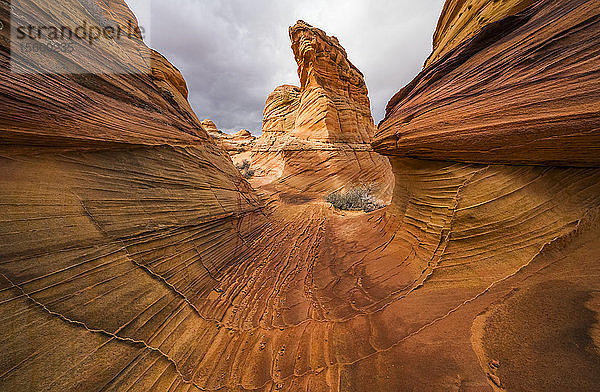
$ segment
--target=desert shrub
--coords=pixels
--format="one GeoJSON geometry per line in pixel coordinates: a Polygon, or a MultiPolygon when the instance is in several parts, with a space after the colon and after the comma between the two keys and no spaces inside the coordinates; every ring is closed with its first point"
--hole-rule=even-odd
{"type": "Polygon", "coordinates": [[[342,210],[352,210],[357,211],[362,210],[366,212],[370,212],[384,207],[385,205],[382,201],[373,196],[374,184],[361,184],[363,185],[351,188],[345,191],[338,190],[330,194],[325,198],[327,202],[331,203],[335,208],[342,210]]]}
{"type": "Polygon", "coordinates": [[[250,162],[247,160],[243,160],[243,161],[236,164],[236,166],[240,171],[249,169],[250,167],[250,162]]]}
{"type": "Polygon", "coordinates": [[[250,169],[250,162],[247,160],[243,160],[243,161],[237,164],[236,163],[236,167],[240,172],[245,179],[247,179],[251,178],[255,174],[254,170],[250,169]]]}
{"type": "Polygon", "coordinates": [[[243,177],[246,179],[248,179],[254,176],[255,173],[254,170],[250,169],[247,169],[241,172],[243,177]]]}

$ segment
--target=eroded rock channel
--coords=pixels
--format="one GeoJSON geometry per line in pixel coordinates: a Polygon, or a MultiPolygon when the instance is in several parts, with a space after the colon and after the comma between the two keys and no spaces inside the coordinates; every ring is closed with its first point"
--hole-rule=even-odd
{"type": "MultiPolygon", "coordinates": [[[[262,137],[221,135],[213,122],[200,121],[189,106],[185,81],[177,69],[156,52],[150,52],[151,72],[122,74],[30,74],[10,72],[8,46],[0,46],[0,348],[0,390],[17,391],[591,391],[598,388],[600,300],[600,154],[600,2],[596,0],[472,1],[447,0],[435,35],[433,53],[422,72],[390,100],[384,121],[374,126],[365,80],[337,39],[302,21],[289,28],[293,54],[298,65],[299,86],[280,86],[266,99],[262,137]],[[328,194],[371,183],[374,197],[386,206],[370,212],[341,210],[326,201],[328,194]],[[253,175],[244,179],[233,163],[246,159],[253,175]]],[[[42,20],[51,13],[72,19],[87,11],[78,0],[63,0],[50,10],[22,9],[42,20]]],[[[117,22],[133,16],[122,0],[97,1],[103,16],[117,22]]],[[[123,61],[122,47],[98,44],[94,49],[97,57],[123,61]]],[[[8,26],[10,10],[1,4],[0,20],[8,26]]],[[[70,61],[87,65],[74,51],[70,61]]],[[[132,41],[143,52],[142,38],[132,41]]]]}

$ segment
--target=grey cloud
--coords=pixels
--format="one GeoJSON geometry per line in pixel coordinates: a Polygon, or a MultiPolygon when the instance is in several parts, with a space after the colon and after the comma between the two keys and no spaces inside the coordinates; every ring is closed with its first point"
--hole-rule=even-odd
{"type": "Polygon", "coordinates": [[[351,61],[363,72],[369,89],[374,120],[378,122],[383,117],[385,106],[392,95],[418,73],[431,50],[431,40],[444,0],[380,0],[376,1],[356,0],[278,0],[126,0],[140,19],[140,23],[152,33],[149,45],[160,52],[181,70],[188,84],[191,105],[200,119],[211,118],[222,130],[231,131],[246,128],[256,134],[260,133],[262,112],[266,98],[275,87],[282,84],[298,84],[297,69],[290,47],[287,29],[299,18],[337,37],[345,48],[351,61]],[[151,17],[136,10],[150,7],[151,17]]]}

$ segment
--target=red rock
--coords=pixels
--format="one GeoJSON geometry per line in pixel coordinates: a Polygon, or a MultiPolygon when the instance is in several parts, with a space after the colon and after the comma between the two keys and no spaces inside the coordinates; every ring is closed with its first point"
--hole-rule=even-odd
{"type": "Polygon", "coordinates": [[[248,130],[243,129],[233,134],[228,134],[218,129],[214,122],[210,119],[206,119],[201,122],[202,126],[214,140],[218,146],[227,151],[235,165],[240,166],[245,161],[250,161],[251,157],[251,151],[256,139],[248,130]]]}
{"type": "Polygon", "coordinates": [[[271,93],[267,99],[263,114],[263,120],[262,131],[263,135],[278,134],[288,133],[294,129],[297,111],[300,101],[300,90],[297,86],[284,85],[278,87],[271,93]]]}
{"type": "Polygon", "coordinates": [[[301,95],[293,135],[302,139],[323,142],[368,143],[374,133],[367,88],[362,74],[348,59],[346,52],[335,37],[328,36],[320,29],[313,27],[302,21],[298,21],[289,31],[295,58],[298,65],[298,73],[300,80],[301,95]]]}
{"type": "Polygon", "coordinates": [[[209,119],[205,119],[201,121],[201,123],[202,127],[210,134],[218,134],[223,133],[223,132],[219,130],[213,121],[209,119]]]}
{"type": "Polygon", "coordinates": [[[251,133],[246,129],[242,129],[240,130],[234,134],[232,135],[236,138],[241,139],[252,139],[253,137],[251,133]]]}
{"type": "MultiPolygon", "coordinates": [[[[459,389],[468,385],[475,390],[571,390],[576,383],[581,390],[593,390],[600,381],[596,371],[600,357],[583,348],[595,316],[588,314],[582,292],[596,292],[600,285],[588,275],[597,275],[596,255],[600,252],[599,231],[600,192],[597,154],[598,102],[598,67],[592,59],[598,57],[599,1],[541,1],[510,17],[517,2],[489,3],[490,8],[501,8],[494,22],[467,33],[471,38],[457,44],[437,33],[439,59],[431,64],[393,98],[373,143],[375,150],[389,156],[396,179],[394,195],[388,212],[412,227],[421,227],[421,234],[408,229],[423,244],[433,221],[442,225],[435,229],[436,244],[431,257],[411,257],[412,273],[406,268],[397,276],[411,276],[416,287],[387,308],[389,324],[409,319],[431,319],[399,342],[381,362],[399,356],[412,359],[411,370],[399,372],[419,379],[413,383],[397,378],[385,384],[393,390],[451,390],[447,380],[460,378],[459,389]],[[441,361],[438,355],[461,359],[454,363],[441,361]]],[[[352,377],[347,386],[362,382],[385,387],[374,374],[377,366],[351,366],[343,376],[352,377]]],[[[438,30],[453,31],[446,23],[448,10],[459,9],[466,3],[448,0],[438,30]]],[[[470,16],[451,18],[459,30],[469,31],[470,16]]],[[[406,229],[398,228],[396,235],[406,234],[406,229]]],[[[385,332],[393,337],[393,326],[385,332]]]]}
{"type": "Polygon", "coordinates": [[[252,150],[252,168],[255,172],[254,185],[263,187],[268,184],[275,193],[303,193],[305,197],[321,199],[325,195],[343,188],[349,188],[365,183],[375,183],[378,197],[389,201],[392,187],[392,174],[387,159],[374,153],[368,143],[375,129],[371,115],[367,89],[360,71],[348,60],[346,52],[335,37],[329,37],[321,30],[300,21],[289,29],[293,52],[297,63],[301,87],[286,85],[278,87],[267,99],[264,111],[263,134],[255,143],[252,150]]]}
{"type": "MultiPolygon", "coordinates": [[[[186,348],[221,332],[198,311],[217,285],[221,270],[236,261],[232,255],[246,248],[238,234],[261,224],[260,203],[225,153],[213,143],[187,103],[185,82],[179,72],[161,56],[143,47],[140,39],[128,44],[96,42],[87,58],[79,57],[81,50],[60,59],[66,64],[90,66],[96,57],[108,63],[128,62],[123,67],[140,64],[132,60],[138,53],[147,53],[147,68],[133,74],[19,74],[11,71],[6,42],[0,38],[0,206],[3,223],[0,227],[0,313],[3,323],[0,334],[2,356],[0,386],[1,391],[34,391],[149,390],[199,390],[189,382],[194,373],[184,365],[185,358],[196,360],[186,348]]],[[[57,2],[24,2],[14,11],[44,25],[55,25],[43,8],[54,10],[60,18],[76,18],[84,14],[125,22],[133,16],[123,0],[88,2],[68,0],[57,2]]],[[[9,27],[9,4],[0,3],[0,23],[9,27]]],[[[11,64],[25,66],[20,56],[14,55],[11,64]]]]}
{"type": "Polygon", "coordinates": [[[518,14],[486,25],[479,34],[461,43],[419,74],[415,79],[392,98],[373,144],[377,151],[389,155],[467,162],[572,166],[600,166],[600,114],[600,62],[594,61],[600,54],[595,37],[600,35],[600,26],[592,21],[600,12],[597,1],[555,1],[543,0],[518,14]]]}
{"type": "Polygon", "coordinates": [[[430,65],[446,54],[467,39],[472,37],[480,32],[483,27],[491,23],[516,14],[533,4],[537,0],[512,0],[498,1],[476,0],[460,0],[456,1],[446,1],[439,19],[433,39],[433,51],[427,60],[425,67],[430,65]]]}

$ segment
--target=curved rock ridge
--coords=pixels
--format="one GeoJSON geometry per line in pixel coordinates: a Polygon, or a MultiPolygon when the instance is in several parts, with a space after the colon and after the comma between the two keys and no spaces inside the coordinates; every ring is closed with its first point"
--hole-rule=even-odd
{"type": "Polygon", "coordinates": [[[300,79],[301,97],[297,111],[293,135],[301,139],[326,142],[368,143],[374,133],[374,129],[367,89],[362,73],[349,61],[346,52],[335,37],[328,36],[321,30],[299,20],[289,31],[293,51],[298,67],[298,74],[300,79]]]}
{"type": "Polygon", "coordinates": [[[201,120],[201,124],[204,130],[206,130],[211,136],[214,134],[219,134],[223,133],[222,131],[218,129],[216,125],[212,120],[208,119],[201,120]]]}
{"type": "Polygon", "coordinates": [[[501,1],[479,0],[458,0],[456,1],[446,1],[439,19],[433,39],[433,51],[425,63],[425,67],[429,66],[468,38],[470,38],[480,32],[483,27],[488,24],[516,14],[522,11],[539,0],[509,0],[501,1]]]}
{"type": "Polygon", "coordinates": [[[179,70],[170,63],[159,53],[153,50],[151,59],[152,63],[152,74],[156,84],[164,83],[165,87],[164,90],[171,91],[172,96],[176,96],[175,92],[176,90],[183,99],[187,104],[188,92],[187,85],[179,70]]]}
{"type": "MultiPolygon", "coordinates": [[[[398,292],[399,298],[382,310],[390,324],[409,322],[431,317],[429,322],[418,321],[385,351],[378,363],[391,363],[396,357],[411,361],[411,369],[391,370],[382,383],[379,368],[351,366],[341,378],[349,389],[361,382],[386,390],[560,391],[596,389],[600,378],[595,370],[600,364],[600,342],[597,326],[600,315],[599,299],[600,211],[600,168],[576,166],[597,166],[598,114],[591,108],[598,106],[598,62],[588,60],[598,58],[598,1],[541,1],[522,12],[502,19],[513,12],[513,3],[500,4],[496,20],[434,62],[389,102],[387,114],[373,143],[375,150],[389,156],[396,179],[393,200],[385,213],[388,220],[399,219],[403,225],[428,228],[421,233],[399,226],[391,230],[399,237],[411,233],[420,245],[412,250],[417,253],[426,244],[433,244],[430,257],[410,256],[392,268],[408,268],[396,276],[412,281],[398,292]],[[432,233],[436,241],[426,239],[432,233]]],[[[463,6],[462,1],[448,0],[444,12],[463,6]]],[[[440,22],[436,37],[443,37],[444,24],[440,22]]],[[[386,337],[398,336],[393,327],[385,332],[386,337]]]]}
{"type": "MultiPolygon", "coordinates": [[[[202,143],[209,139],[186,100],[187,89],[181,73],[159,54],[147,48],[139,37],[133,35],[131,39],[99,40],[91,45],[79,43],[71,53],[51,52],[34,66],[22,54],[15,51],[10,55],[8,41],[2,40],[0,79],[0,117],[4,119],[0,125],[0,144],[83,145],[115,143],[150,145],[170,144],[174,145],[202,143]],[[73,73],[52,72],[52,66],[58,64],[73,65],[73,73]],[[108,64],[118,72],[105,72],[97,67],[99,63],[108,64]]],[[[38,12],[36,24],[52,26],[74,20],[84,20],[93,16],[99,19],[137,26],[136,18],[120,1],[72,3],[54,2],[38,0],[40,8],[17,8],[32,6],[27,0],[13,3],[13,23],[26,25],[32,21],[27,19],[34,12],[38,12]]],[[[2,19],[4,26],[10,26],[10,7],[3,6],[2,19]]]]}
{"type": "Polygon", "coordinates": [[[251,133],[251,132],[246,129],[242,129],[233,134],[234,137],[242,139],[248,139],[253,137],[251,133]]]}
{"type": "MultiPolygon", "coordinates": [[[[130,73],[93,73],[92,61],[77,50],[70,54],[50,54],[48,61],[90,68],[90,73],[13,73],[11,66],[30,67],[23,57],[11,54],[2,28],[0,40],[0,226],[0,349],[0,391],[198,391],[202,390],[192,378],[187,365],[190,344],[207,330],[217,331],[215,323],[202,318],[198,309],[218,285],[223,269],[237,262],[247,248],[248,233],[262,224],[262,205],[225,153],[213,143],[187,103],[185,82],[179,71],[157,53],[145,48],[139,38],[127,43],[98,41],[90,52],[107,63],[130,67],[142,64],[134,60],[140,53],[145,66],[130,73]]],[[[97,1],[17,2],[25,7],[12,9],[21,20],[53,26],[64,19],[87,18],[117,22],[124,26],[134,17],[123,0],[97,1]]],[[[10,26],[10,4],[1,2],[0,9],[1,26],[10,26]]]]}
{"type": "Polygon", "coordinates": [[[600,34],[600,5],[597,0],[579,1],[563,1],[543,0],[518,14],[489,24],[477,35],[448,52],[444,57],[424,70],[409,84],[394,96],[388,105],[386,115],[373,142],[375,149],[383,154],[469,162],[574,166],[600,166],[600,113],[600,52],[598,41],[600,34]]]}
{"type": "Polygon", "coordinates": [[[254,141],[257,138],[251,134],[251,132],[246,129],[242,129],[233,134],[228,134],[218,129],[214,122],[210,119],[206,119],[201,122],[202,126],[215,141],[231,155],[243,152],[247,152],[250,151],[254,141]]]}

